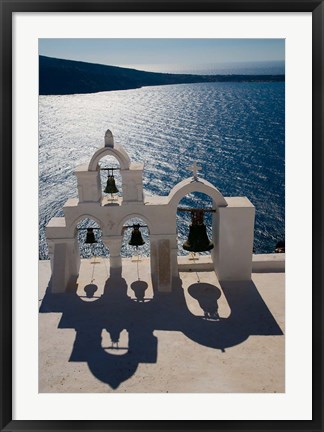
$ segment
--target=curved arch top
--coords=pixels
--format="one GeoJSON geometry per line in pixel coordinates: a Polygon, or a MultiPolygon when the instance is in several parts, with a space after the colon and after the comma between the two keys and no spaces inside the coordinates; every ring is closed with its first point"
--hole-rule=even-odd
{"type": "Polygon", "coordinates": [[[129,220],[133,218],[137,218],[141,219],[147,224],[150,235],[152,232],[152,227],[153,225],[149,219],[145,215],[138,213],[133,213],[125,216],[121,219],[117,227],[116,228],[116,232],[119,236],[122,233],[123,225],[129,220]]]}
{"type": "Polygon", "coordinates": [[[204,193],[212,198],[217,207],[226,207],[227,203],[225,199],[221,193],[217,188],[207,181],[202,179],[196,181],[191,178],[189,178],[182,181],[175,186],[170,192],[168,197],[169,199],[169,203],[171,206],[176,207],[181,199],[188,194],[194,192],[199,192],[204,193]]]}
{"type": "Polygon", "coordinates": [[[97,217],[92,214],[88,213],[78,215],[69,225],[68,228],[71,230],[73,230],[77,228],[77,224],[84,219],[90,219],[97,223],[102,231],[104,228],[104,222],[97,217]]]}
{"type": "Polygon", "coordinates": [[[128,155],[122,146],[118,145],[116,145],[112,148],[113,147],[106,147],[102,148],[95,152],[90,161],[88,167],[88,171],[96,171],[100,159],[107,155],[109,155],[113,156],[118,160],[120,164],[120,168],[123,170],[128,170],[130,166],[131,161],[128,155]]]}

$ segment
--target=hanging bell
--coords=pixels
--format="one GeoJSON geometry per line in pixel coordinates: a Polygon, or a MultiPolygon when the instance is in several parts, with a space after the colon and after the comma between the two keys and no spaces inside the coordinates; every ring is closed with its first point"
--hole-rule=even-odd
{"type": "Polygon", "coordinates": [[[214,246],[212,242],[208,239],[206,227],[203,221],[203,210],[192,210],[192,223],[189,227],[189,233],[188,238],[183,245],[183,249],[192,252],[202,252],[211,250],[214,246]]]}
{"type": "Polygon", "coordinates": [[[105,188],[104,191],[106,193],[111,193],[109,194],[118,193],[118,190],[116,186],[114,176],[112,175],[108,175],[107,183],[105,188]]]}
{"type": "Polygon", "coordinates": [[[134,223],[133,228],[131,235],[131,240],[127,243],[132,246],[136,246],[137,249],[137,247],[145,244],[145,242],[142,237],[141,233],[139,229],[140,225],[134,223]]]}
{"type": "Polygon", "coordinates": [[[94,235],[93,228],[87,228],[87,232],[85,242],[85,244],[92,244],[97,243],[97,242],[94,235]]]}

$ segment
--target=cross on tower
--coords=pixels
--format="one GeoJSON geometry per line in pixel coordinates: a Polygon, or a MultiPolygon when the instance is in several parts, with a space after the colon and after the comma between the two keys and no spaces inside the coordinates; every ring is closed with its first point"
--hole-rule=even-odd
{"type": "Polygon", "coordinates": [[[189,170],[193,172],[193,177],[195,181],[198,181],[198,171],[203,169],[202,168],[202,167],[197,165],[197,161],[195,161],[192,166],[186,168],[189,170]]]}

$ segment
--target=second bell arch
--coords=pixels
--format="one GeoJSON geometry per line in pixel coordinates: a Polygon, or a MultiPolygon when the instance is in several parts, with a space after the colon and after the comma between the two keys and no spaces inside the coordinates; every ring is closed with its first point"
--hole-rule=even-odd
{"type": "Polygon", "coordinates": [[[214,247],[213,231],[212,230],[213,214],[216,210],[211,197],[204,193],[194,192],[188,194],[180,200],[177,209],[177,222],[178,244],[178,253],[181,255],[188,253],[200,253],[205,254],[209,253],[214,247]]]}

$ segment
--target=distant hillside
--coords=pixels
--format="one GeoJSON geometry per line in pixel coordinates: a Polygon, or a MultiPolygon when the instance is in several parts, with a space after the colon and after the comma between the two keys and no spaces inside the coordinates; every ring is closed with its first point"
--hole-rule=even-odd
{"type": "Polygon", "coordinates": [[[43,56],[39,56],[39,95],[58,95],[84,93],[92,93],[105,91],[135,89],[145,86],[149,86],[190,83],[215,82],[253,82],[276,81],[284,81],[284,75],[203,75],[175,74],[148,72],[132,69],[67,60],[52,58],[43,56]]]}

